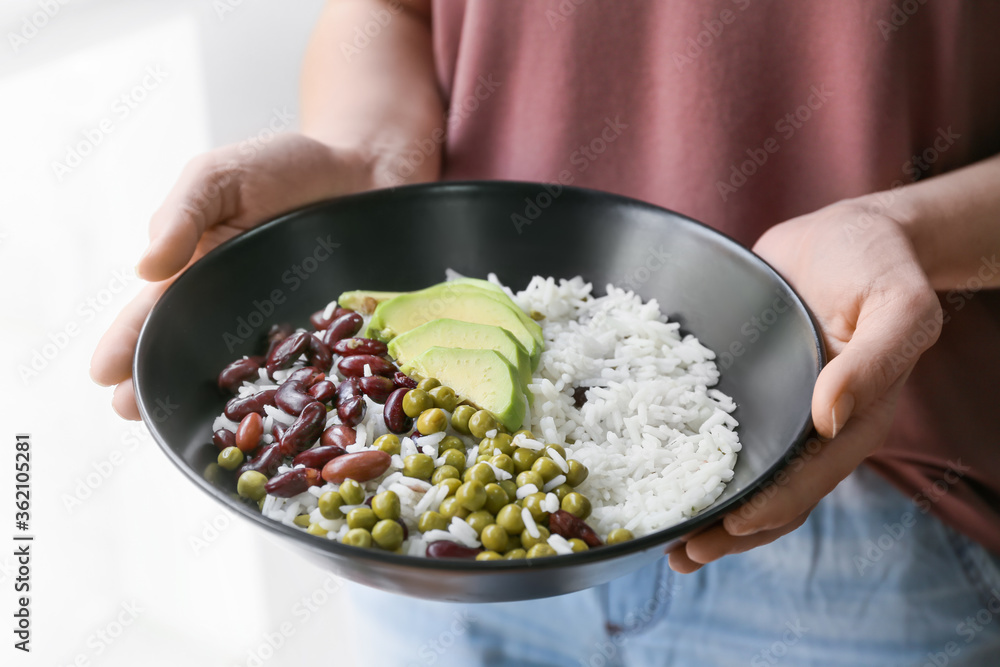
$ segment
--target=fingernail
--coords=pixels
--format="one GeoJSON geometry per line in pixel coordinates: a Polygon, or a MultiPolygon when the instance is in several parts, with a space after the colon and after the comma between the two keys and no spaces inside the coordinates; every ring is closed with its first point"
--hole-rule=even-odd
{"type": "Polygon", "coordinates": [[[141,267],[148,257],[152,254],[153,244],[151,243],[142,254],[139,259],[135,265],[134,269],[136,276],[143,280],[147,279],[142,274],[141,267]]]}
{"type": "Polygon", "coordinates": [[[727,517],[724,522],[726,532],[734,536],[744,536],[752,533],[753,531],[749,527],[748,523],[742,520],[729,517],[727,517]]]}
{"type": "Polygon", "coordinates": [[[832,436],[836,437],[837,433],[841,431],[848,421],[851,415],[855,405],[855,400],[852,394],[844,392],[837,400],[832,409],[832,436]]]}

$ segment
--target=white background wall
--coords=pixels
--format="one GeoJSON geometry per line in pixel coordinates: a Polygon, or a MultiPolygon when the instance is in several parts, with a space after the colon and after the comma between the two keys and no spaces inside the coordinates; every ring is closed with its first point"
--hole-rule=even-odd
{"type": "Polygon", "coordinates": [[[236,0],[2,0],[0,17],[0,330],[4,373],[0,464],[0,557],[1,663],[5,665],[243,665],[286,620],[295,631],[266,665],[297,665],[316,658],[315,647],[349,638],[349,617],[339,596],[331,597],[304,618],[294,607],[328,576],[225,513],[183,479],[152,442],[142,426],[120,421],[109,408],[110,391],[91,384],[87,376],[90,355],[101,333],[140,285],[130,268],[145,245],[147,221],[188,159],[210,147],[239,140],[264,128],[278,109],[297,113],[298,68],[307,37],[322,0],[265,3],[236,0]],[[11,649],[14,561],[11,555],[13,439],[16,432],[30,432],[33,439],[33,653],[27,657],[11,649]],[[53,168],[75,147],[86,154],[67,171],[53,168]]]}

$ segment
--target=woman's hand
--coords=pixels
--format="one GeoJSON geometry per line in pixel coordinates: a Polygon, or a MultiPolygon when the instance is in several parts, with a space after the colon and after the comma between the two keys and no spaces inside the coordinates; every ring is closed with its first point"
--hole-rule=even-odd
{"type": "Polygon", "coordinates": [[[365,157],[336,150],[323,143],[299,134],[284,134],[261,146],[244,144],[217,149],[196,158],[187,165],[165,202],[153,216],[150,225],[150,242],[137,267],[138,276],[150,282],[132,302],[126,306],[99,342],[92,359],[90,373],[94,381],[104,386],[116,385],[111,405],[118,414],[129,419],[139,420],[131,379],[132,362],[139,331],[151,307],[170,283],[194,261],[223,242],[285,211],[327,198],[374,188],[372,161],[365,157]]]}
{"type": "Polygon", "coordinates": [[[694,535],[670,551],[670,566],[681,573],[693,572],[710,561],[772,542],[803,524],[813,506],[885,442],[900,389],[920,355],[937,340],[942,320],[941,307],[903,226],[861,199],[841,202],[773,227],[753,247],[797,290],[819,322],[830,360],[819,376],[812,397],[812,418],[823,443],[818,450],[790,463],[782,484],[776,482],[759,504],[747,503],[727,515],[722,522],[694,535]]]}

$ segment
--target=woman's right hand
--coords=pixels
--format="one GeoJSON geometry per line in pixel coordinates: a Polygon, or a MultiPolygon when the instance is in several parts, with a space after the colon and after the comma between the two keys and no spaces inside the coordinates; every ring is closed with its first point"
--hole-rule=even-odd
{"type": "Polygon", "coordinates": [[[281,213],[319,200],[369,189],[375,186],[372,162],[364,156],[342,151],[300,134],[289,133],[277,136],[266,144],[245,143],[216,149],[194,159],[187,165],[164,203],[154,214],[150,223],[150,243],[135,268],[139,277],[149,282],[135,299],[126,306],[101,339],[92,357],[90,373],[94,381],[103,386],[116,385],[111,406],[126,419],[139,420],[131,378],[132,361],[140,329],[150,309],[169,284],[192,263],[219,244],[281,213]]]}

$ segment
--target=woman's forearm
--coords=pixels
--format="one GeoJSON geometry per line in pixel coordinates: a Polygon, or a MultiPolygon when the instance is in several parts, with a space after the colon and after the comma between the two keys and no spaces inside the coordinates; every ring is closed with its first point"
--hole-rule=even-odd
{"type": "Polygon", "coordinates": [[[922,266],[936,290],[966,289],[971,284],[993,287],[1000,286],[1000,195],[1000,154],[961,169],[903,187],[891,194],[895,199],[887,208],[890,216],[900,222],[910,238],[922,266]]]}
{"type": "Polygon", "coordinates": [[[440,172],[440,145],[443,138],[443,105],[435,77],[430,27],[429,2],[406,0],[331,0],[324,9],[308,47],[303,67],[301,85],[303,132],[336,148],[357,154],[371,172],[374,188],[437,179],[440,172]],[[431,147],[431,151],[422,151],[420,146],[431,147]]]}

